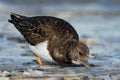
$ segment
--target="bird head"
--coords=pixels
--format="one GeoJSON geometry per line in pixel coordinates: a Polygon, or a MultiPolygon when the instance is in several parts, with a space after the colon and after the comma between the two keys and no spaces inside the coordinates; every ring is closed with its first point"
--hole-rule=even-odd
{"type": "Polygon", "coordinates": [[[74,64],[82,64],[86,67],[89,68],[88,58],[89,56],[89,51],[88,47],[84,44],[80,42],[78,43],[74,43],[72,46],[71,52],[70,53],[73,65],[74,64]]]}

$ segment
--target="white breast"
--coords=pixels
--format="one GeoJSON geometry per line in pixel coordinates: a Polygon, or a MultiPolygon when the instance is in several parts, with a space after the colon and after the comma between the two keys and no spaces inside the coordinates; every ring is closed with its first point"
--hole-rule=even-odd
{"type": "Polygon", "coordinates": [[[35,54],[36,54],[40,57],[46,60],[46,61],[53,62],[54,62],[54,61],[50,55],[48,49],[47,50],[48,41],[44,41],[44,42],[38,44],[34,46],[30,45],[29,46],[35,54]]]}

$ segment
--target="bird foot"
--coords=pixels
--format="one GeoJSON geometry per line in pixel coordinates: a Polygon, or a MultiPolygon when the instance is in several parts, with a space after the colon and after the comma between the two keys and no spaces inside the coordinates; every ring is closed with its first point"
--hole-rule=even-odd
{"type": "Polygon", "coordinates": [[[40,66],[44,66],[44,64],[41,59],[40,59],[38,55],[34,54],[33,54],[36,59],[38,62],[40,66]]]}

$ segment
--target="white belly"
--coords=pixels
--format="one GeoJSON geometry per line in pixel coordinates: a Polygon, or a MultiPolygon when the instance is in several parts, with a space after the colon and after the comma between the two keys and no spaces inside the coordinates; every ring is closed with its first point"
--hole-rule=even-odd
{"type": "Polygon", "coordinates": [[[44,42],[38,44],[34,46],[30,45],[29,46],[35,54],[47,61],[51,62],[55,62],[54,61],[50,55],[48,49],[47,50],[48,41],[44,41],[44,42]]]}

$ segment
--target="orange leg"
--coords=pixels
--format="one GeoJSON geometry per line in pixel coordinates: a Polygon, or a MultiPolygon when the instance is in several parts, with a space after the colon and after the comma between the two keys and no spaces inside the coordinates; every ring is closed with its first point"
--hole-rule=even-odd
{"type": "Polygon", "coordinates": [[[33,54],[36,59],[38,62],[40,66],[44,66],[44,65],[39,57],[40,56],[38,56],[35,54],[33,54]]]}

